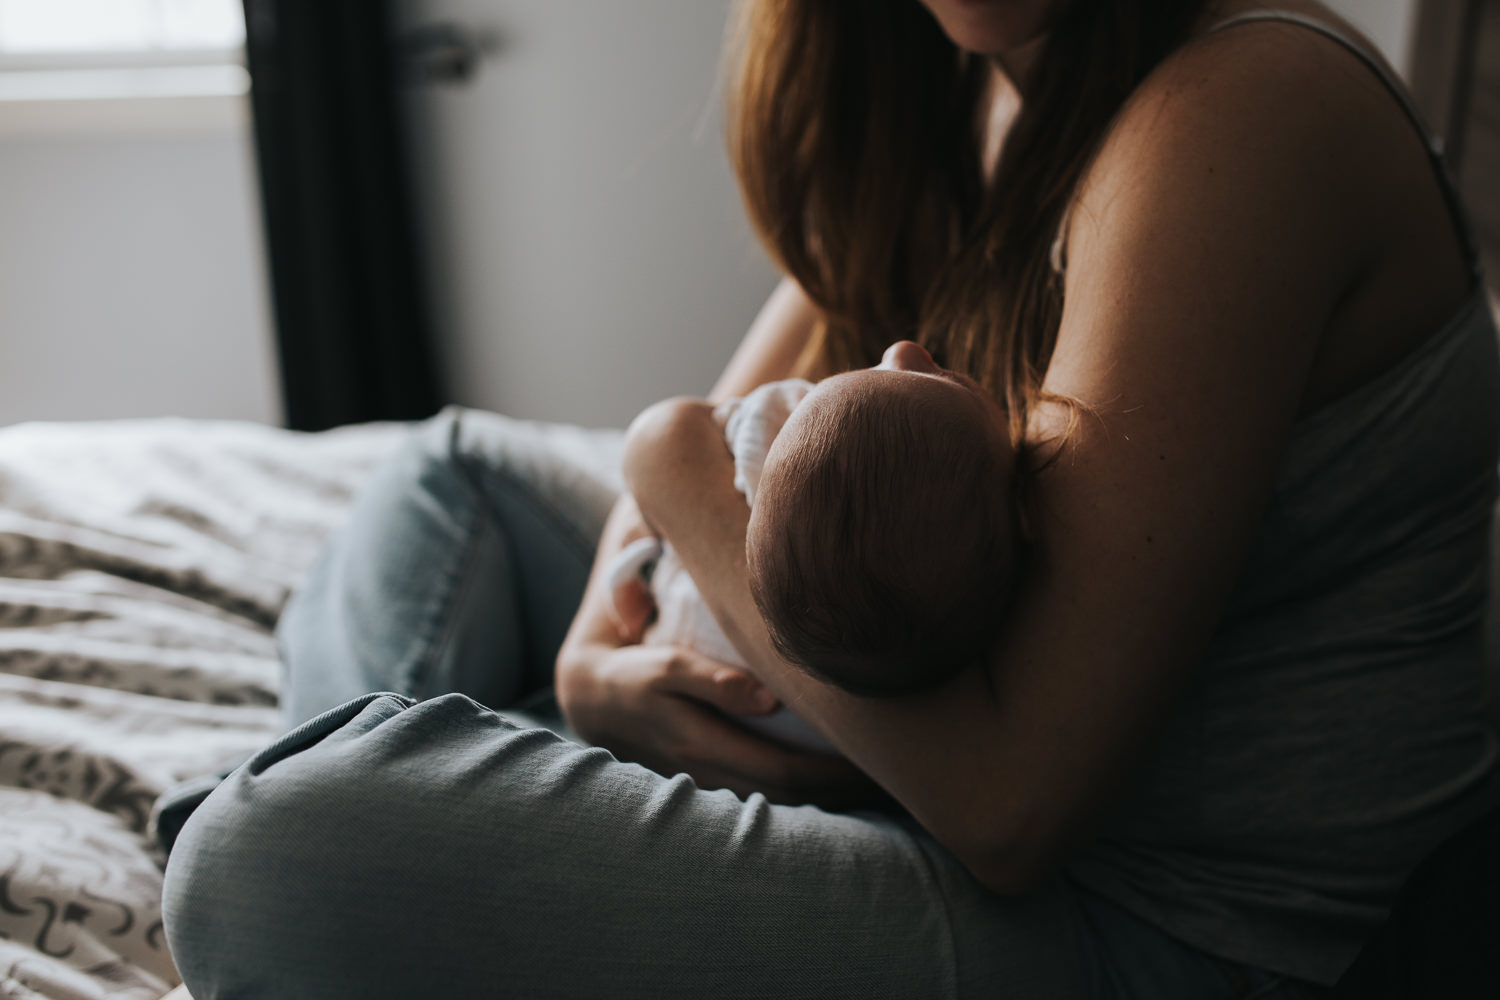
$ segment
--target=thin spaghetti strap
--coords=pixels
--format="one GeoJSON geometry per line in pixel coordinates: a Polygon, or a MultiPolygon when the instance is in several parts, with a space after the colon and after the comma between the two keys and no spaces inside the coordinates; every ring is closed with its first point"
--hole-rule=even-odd
{"type": "Polygon", "coordinates": [[[1373,55],[1365,46],[1338,29],[1319,20],[1294,11],[1266,9],[1243,13],[1226,19],[1207,30],[1205,36],[1244,23],[1275,21],[1293,23],[1317,32],[1339,43],[1361,59],[1384,83],[1401,105],[1421,136],[1442,188],[1445,200],[1458,229],[1467,262],[1476,280],[1482,274],[1477,244],[1468,215],[1444,157],[1442,140],[1434,136],[1402,83],[1382,60],[1373,55]]]}

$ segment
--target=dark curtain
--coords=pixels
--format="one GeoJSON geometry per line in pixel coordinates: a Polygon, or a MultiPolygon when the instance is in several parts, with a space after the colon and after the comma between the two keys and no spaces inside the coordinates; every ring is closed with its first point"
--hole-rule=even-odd
{"type": "Polygon", "coordinates": [[[389,0],[244,0],[253,115],[287,423],[293,429],[317,430],[355,421],[424,418],[442,405],[431,350],[430,324],[415,236],[413,204],[397,92],[398,79],[389,0]]]}

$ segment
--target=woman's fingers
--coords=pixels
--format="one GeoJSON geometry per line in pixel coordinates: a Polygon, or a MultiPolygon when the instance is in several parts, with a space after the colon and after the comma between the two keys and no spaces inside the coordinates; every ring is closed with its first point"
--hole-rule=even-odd
{"type": "Polygon", "coordinates": [[[743,669],[726,665],[687,649],[673,649],[664,671],[658,675],[655,687],[658,691],[687,697],[711,705],[725,714],[756,716],[768,714],[780,705],[773,694],[752,675],[743,669]]]}
{"type": "Polygon", "coordinates": [[[559,689],[568,721],[585,740],[612,750],[620,759],[638,762],[666,776],[686,772],[704,789],[728,788],[743,797],[757,791],[778,804],[814,803],[829,808],[851,808],[877,802],[881,792],[848,760],[790,749],[738,725],[731,716],[761,715],[775,709],[777,700],[752,675],[685,649],[637,645],[620,647],[583,642],[576,645],[567,664],[567,691],[563,686],[563,666],[560,662],[559,689]]]}
{"type": "Polygon", "coordinates": [[[774,802],[796,804],[811,802],[833,808],[847,808],[875,801],[884,793],[848,759],[793,749],[738,726],[733,720],[698,705],[691,705],[675,718],[678,744],[673,748],[679,765],[704,788],[727,787],[744,796],[748,791],[760,791],[774,802]]]}

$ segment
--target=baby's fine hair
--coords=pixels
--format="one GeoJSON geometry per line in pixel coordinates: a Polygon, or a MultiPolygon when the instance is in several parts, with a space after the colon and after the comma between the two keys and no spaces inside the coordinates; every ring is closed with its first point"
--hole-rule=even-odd
{"type": "Polygon", "coordinates": [[[930,398],[908,393],[844,393],[825,400],[810,398],[799,416],[796,440],[782,443],[760,483],[746,546],[751,590],[777,652],[808,673],[860,696],[893,696],[935,687],[984,655],[1012,592],[1020,552],[1012,474],[1003,428],[988,432],[980,420],[932,406],[930,398]]]}

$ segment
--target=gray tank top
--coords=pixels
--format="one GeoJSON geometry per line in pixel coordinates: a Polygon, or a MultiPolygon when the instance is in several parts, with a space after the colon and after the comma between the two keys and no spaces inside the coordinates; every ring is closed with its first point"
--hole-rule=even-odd
{"type": "MultiPolygon", "coordinates": [[[[1436,144],[1428,141],[1431,157],[1458,225],[1475,281],[1470,297],[1444,327],[1381,376],[1299,420],[1281,461],[1273,494],[1241,578],[1200,671],[1134,792],[1101,838],[1070,866],[1071,877],[1182,940],[1216,955],[1318,983],[1332,984],[1381,920],[1415,862],[1500,798],[1500,742],[1483,709],[1482,631],[1487,598],[1490,528],[1500,456],[1500,357],[1471,233],[1436,144]]],[[[1264,11],[1232,18],[1212,30],[1258,20],[1292,21],[1340,41],[1379,73],[1428,136],[1404,91],[1380,61],[1335,29],[1293,13],[1264,11]]]]}

